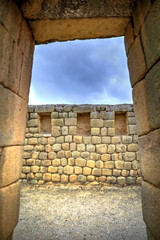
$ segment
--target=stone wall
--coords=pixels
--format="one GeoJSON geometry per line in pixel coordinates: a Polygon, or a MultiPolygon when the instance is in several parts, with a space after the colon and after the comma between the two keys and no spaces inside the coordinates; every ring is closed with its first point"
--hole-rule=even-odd
{"type": "Polygon", "coordinates": [[[140,176],[138,152],[138,147],[135,117],[132,105],[56,105],[40,105],[38,106],[29,106],[26,127],[26,134],[23,158],[23,165],[21,177],[23,182],[36,183],[41,184],[48,183],[80,183],[99,182],[116,183],[122,185],[140,183],[141,179],[140,176]]]}

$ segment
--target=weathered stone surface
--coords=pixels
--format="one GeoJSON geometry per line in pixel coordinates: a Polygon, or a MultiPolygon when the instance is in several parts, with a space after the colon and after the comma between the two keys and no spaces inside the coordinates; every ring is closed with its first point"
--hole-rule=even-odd
{"type": "Polygon", "coordinates": [[[85,144],[77,144],[77,151],[81,152],[84,151],[85,151],[85,144]]]}
{"type": "Polygon", "coordinates": [[[102,169],[102,175],[109,176],[113,175],[112,174],[112,170],[110,169],[102,169]]]}
{"type": "Polygon", "coordinates": [[[73,142],[79,144],[83,143],[82,142],[82,136],[73,136],[73,142]]]}
{"type": "Polygon", "coordinates": [[[68,135],[66,136],[65,137],[65,142],[67,142],[71,143],[72,141],[72,135],[68,135]]]}
{"type": "Polygon", "coordinates": [[[63,184],[68,183],[68,175],[63,175],[65,174],[61,175],[61,183],[65,183],[63,184]]]}
{"type": "Polygon", "coordinates": [[[52,181],[55,182],[60,182],[60,175],[58,174],[52,174],[52,181]]]}
{"type": "Polygon", "coordinates": [[[159,12],[160,6],[160,2],[157,0],[156,0],[152,6],[152,7],[149,12],[148,15],[145,20],[144,24],[142,28],[142,32],[141,33],[143,46],[146,58],[147,66],[149,68],[159,59],[160,53],[159,42],[160,44],[160,35],[159,37],[160,27],[159,23],[160,21],[160,16],[159,12]]]}
{"type": "Polygon", "coordinates": [[[135,40],[130,50],[128,57],[128,65],[130,77],[131,84],[132,86],[139,81],[144,77],[147,70],[144,56],[140,40],[140,39],[139,35],[135,40]]]}
{"type": "Polygon", "coordinates": [[[51,122],[52,126],[63,126],[64,125],[63,120],[64,119],[52,119],[51,122]]]}
{"type": "Polygon", "coordinates": [[[52,126],[52,135],[55,137],[57,137],[61,135],[61,130],[59,126],[52,126]]]}
{"type": "Polygon", "coordinates": [[[88,160],[87,163],[87,167],[94,168],[95,166],[95,161],[91,160],[88,160]]]}
{"type": "Polygon", "coordinates": [[[92,126],[91,131],[91,135],[95,135],[96,136],[100,134],[100,128],[93,128],[92,126]]]}
{"type": "Polygon", "coordinates": [[[56,167],[60,165],[60,159],[56,159],[52,160],[52,166],[56,167]]]}
{"type": "Polygon", "coordinates": [[[100,144],[101,142],[101,137],[96,136],[92,136],[92,144],[100,144]]]}
{"type": "MultiPolygon", "coordinates": [[[[156,64],[149,72],[146,76],[145,79],[146,88],[146,92],[148,108],[148,112],[151,126],[153,129],[160,128],[160,117],[159,119],[160,113],[160,101],[159,97],[160,87],[160,82],[159,78],[160,72],[160,59],[156,64]]],[[[159,41],[160,43],[160,40],[159,41]]]]}
{"type": "Polygon", "coordinates": [[[77,175],[70,175],[69,179],[71,183],[73,183],[77,182],[78,178],[77,175]]]}
{"type": "Polygon", "coordinates": [[[80,156],[80,152],[76,151],[73,151],[72,154],[73,159],[74,158],[78,158],[80,156]]]}
{"type": "Polygon", "coordinates": [[[91,144],[87,144],[87,149],[85,149],[89,152],[95,152],[95,146],[91,144]]]}
{"type": "Polygon", "coordinates": [[[111,137],[106,136],[108,137],[103,137],[102,135],[102,142],[103,144],[107,144],[111,143],[111,137]]]}
{"type": "Polygon", "coordinates": [[[124,162],[122,161],[115,161],[115,168],[117,169],[121,169],[122,171],[123,167],[124,162]]]}
{"type": "Polygon", "coordinates": [[[76,126],[69,126],[69,134],[74,135],[76,135],[77,131],[77,130],[76,126]]]}
{"type": "Polygon", "coordinates": [[[106,151],[110,154],[114,153],[115,152],[115,148],[116,148],[114,144],[109,144],[108,147],[108,151],[106,151]]]}
{"type": "Polygon", "coordinates": [[[71,166],[65,166],[64,169],[64,174],[70,175],[73,174],[73,167],[71,166]]]}
{"type": "Polygon", "coordinates": [[[105,162],[109,160],[110,160],[111,157],[110,154],[102,154],[101,156],[101,160],[105,162]]]}
{"type": "Polygon", "coordinates": [[[42,160],[42,166],[45,166],[46,167],[51,165],[51,160],[42,160]]]}
{"type": "Polygon", "coordinates": [[[39,171],[39,166],[31,166],[31,172],[36,173],[40,172],[39,171]]]}
{"type": "Polygon", "coordinates": [[[138,135],[142,135],[150,131],[151,130],[151,126],[150,119],[148,111],[147,96],[146,85],[146,81],[144,80],[142,80],[134,86],[133,91],[133,95],[134,107],[136,116],[137,130],[138,135]]]}
{"type": "Polygon", "coordinates": [[[55,152],[57,152],[61,150],[61,144],[55,144],[52,146],[52,150],[55,152]]]}
{"type": "Polygon", "coordinates": [[[142,178],[147,181],[155,185],[156,186],[160,187],[160,130],[155,130],[150,133],[146,135],[139,138],[139,143],[140,151],[139,149],[140,158],[140,162],[142,174],[142,178]]]}
{"type": "Polygon", "coordinates": [[[96,176],[101,176],[101,171],[103,171],[99,168],[94,168],[92,172],[93,175],[96,176]]]}
{"type": "Polygon", "coordinates": [[[138,144],[129,144],[128,147],[128,151],[134,152],[138,151],[138,144]]]}
{"type": "Polygon", "coordinates": [[[77,119],[73,118],[66,118],[65,121],[65,125],[68,126],[75,126],[77,123],[77,119]]]}
{"type": "Polygon", "coordinates": [[[87,179],[86,176],[82,175],[79,175],[78,177],[78,181],[84,183],[85,183],[87,179]]]}
{"type": "Polygon", "coordinates": [[[0,217],[0,230],[1,236],[0,234],[1,239],[7,239],[11,234],[18,221],[19,208],[19,204],[20,186],[20,182],[15,182],[15,183],[0,189],[0,217]]]}
{"type": "Polygon", "coordinates": [[[2,152],[0,154],[0,187],[3,187],[17,181],[20,177],[21,173],[21,167],[22,163],[21,159],[23,150],[23,148],[19,146],[14,146],[16,147],[8,147],[2,148],[2,152]]]}
{"type": "Polygon", "coordinates": [[[108,128],[108,136],[114,136],[115,134],[115,128],[108,128]]]}
{"type": "Polygon", "coordinates": [[[103,168],[103,164],[104,166],[103,161],[99,160],[100,161],[96,161],[96,167],[99,168],[103,168]]]}
{"type": "Polygon", "coordinates": [[[101,119],[91,119],[91,127],[96,128],[104,127],[103,126],[103,120],[101,119]]]}
{"type": "Polygon", "coordinates": [[[127,151],[126,150],[126,146],[123,144],[116,144],[116,152],[119,153],[127,151]]]}
{"type": "Polygon", "coordinates": [[[125,152],[127,153],[123,153],[123,159],[126,161],[131,161],[135,160],[136,156],[134,152],[125,152]]]}
{"type": "Polygon", "coordinates": [[[137,129],[136,125],[128,125],[128,130],[129,134],[134,135],[138,134],[137,133],[137,129]]]}
{"type": "Polygon", "coordinates": [[[126,183],[126,178],[124,177],[118,177],[117,180],[118,184],[123,185],[127,184],[126,183]]]}
{"type": "Polygon", "coordinates": [[[49,166],[48,168],[48,172],[51,173],[57,173],[58,168],[54,166],[49,166]]]}
{"type": "Polygon", "coordinates": [[[83,175],[85,175],[86,176],[91,174],[91,168],[87,167],[84,167],[83,170],[83,175]]]}
{"type": "Polygon", "coordinates": [[[109,169],[113,169],[115,164],[114,161],[108,161],[104,163],[104,168],[109,169]]]}
{"type": "Polygon", "coordinates": [[[120,176],[121,172],[121,170],[113,169],[113,176],[120,176]]]}
{"type": "Polygon", "coordinates": [[[0,113],[1,111],[0,118],[0,146],[19,145],[23,144],[24,140],[25,126],[25,122],[27,106],[27,102],[26,102],[15,94],[2,86],[0,86],[0,113]],[[13,121],[13,119],[17,119],[17,121],[13,121]]]}
{"type": "Polygon", "coordinates": [[[128,54],[132,45],[134,42],[134,32],[131,22],[129,22],[126,29],[125,34],[125,39],[124,37],[125,45],[126,54],[128,57],[128,54]]]}
{"type": "Polygon", "coordinates": [[[81,158],[77,158],[76,160],[75,158],[75,165],[77,166],[84,167],[86,164],[86,160],[81,158]]]}
{"type": "Polygon", "coordinates": [[[96,152],[101,154],[105,154],[107,150],[107,148],[106,144],[100,144],[96,145],[96,152]]]}
{"type": "Polygon", "coordinates": [[[46,173],[44,174],[43,175],[43,180],[46,181],[51,181],[52,177],[51,173],[46,173]]]}
{"type": "Polygon", "coordinates": [[[143,218],[148,227],[156,239],[160,239],[160,227],[159,229],[160,223],[160,200],[159,202],[160,196],[160,189],[155,186],[144,181],[142,181],[142,198],[143,214],[143,218]]]}

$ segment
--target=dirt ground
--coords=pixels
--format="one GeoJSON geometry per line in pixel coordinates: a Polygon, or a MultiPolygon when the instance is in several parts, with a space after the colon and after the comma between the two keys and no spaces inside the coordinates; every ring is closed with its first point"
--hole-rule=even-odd
{"type": "Polygon", "coordinates": [[[14,233],[14,240],[100,240],[147,240],[145,225],[142,218],[141,201],[141,190],[139,186],[120,187],[106,186],[71,186],[65,185],[47,186],[36,186],[24,184],[23,183],[21,191],[21,202],[19,222],[14,233]]]}

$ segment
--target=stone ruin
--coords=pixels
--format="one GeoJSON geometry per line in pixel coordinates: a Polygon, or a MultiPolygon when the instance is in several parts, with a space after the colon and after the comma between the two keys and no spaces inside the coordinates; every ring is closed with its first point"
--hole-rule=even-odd
{"type": "Polygon", "coordinates": [[[133,109],[133,105],[49,105],[40,105],[38,106],[29,106],[28,110],[26,126],[26,134],[23,157],[23,164],[21,178],[25,182],[36,184],[67,183],[83,183],[97,182],[110,183],[122,185],[141,183],[138,149],[138,138],[136,126],[135,115],[133,109]]]}
{"type": "Polygon", "coordinates": [[[143,218],[146,224],[147,229],[148,239],[156,240],[160,239],[160,126],[160,36],[160,0],[154,0],[67,0],[63,1],[59,0],[1,0],[0,5],[0,106],[0,240],[8,240],[12,239],[14,228],[18,221],[21,166],[24,140],[25,134],[25,126],[32,67],[34,48],[35,44],[40,44],[57,41],[63,41],[79,39],[106,38],[120,36],[124,36],[126,53],[128,60],[128,66],[130,75],[130,79],[133,90],[133,99],[139,146],[139,154],[142,179],[142,202],[143,218]]]}

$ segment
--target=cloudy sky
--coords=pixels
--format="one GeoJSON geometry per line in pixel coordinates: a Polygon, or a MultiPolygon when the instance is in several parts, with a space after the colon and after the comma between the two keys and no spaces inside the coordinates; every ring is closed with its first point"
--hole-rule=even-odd
{"type": "Polygon", "coordinates": [[[81,40],[62,42],[57,42],[50,44],[36,46],[35,50],[32,75],[32,81],[30,91],[29,104],[59,104],[63,103],[74,104],[109,104],[132,103],[131,90],[129,79],[129,75],[127,67],[127,61],[125,53],[123,36],[120,38],[87,40],[81,40]]]}

